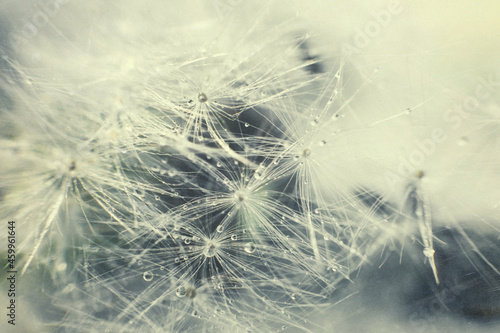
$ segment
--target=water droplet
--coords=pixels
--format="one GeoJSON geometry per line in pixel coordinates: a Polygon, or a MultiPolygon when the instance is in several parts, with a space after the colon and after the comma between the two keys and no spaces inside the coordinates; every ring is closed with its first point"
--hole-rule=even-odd
{"type": "Polygon", "coordinates": [[[291,297],[292,300],[296,300],[296,294],[294,293],[292,293],[290,297],[291,297]]]}
{"type": "Polygon", "coordinates": [[[237,193],[237,197],[238,201],[242,202],[245,201],[246,197],[245,198],[245,194],[240,192],[241,193],[237,193]]]}
{"type": "Polygon", "coordinates": [[[191,243],[191,238],[187,237],[186,237],[184,241],[184,243],[188,245],[189,244],[191,243]]]}
{"type": "Polygon", "coordinates": [[[56,266],[56,270],[58,271],[62,271],[66,270],[67,266],[67,264],[65,263],[60,263],[56,266]]]}
{"type": "Polygon", "coordinates": [[[244,125],[245,127],[249,127],[250,126],[249,123],[245,123],[244,125]]]}
{"type": "Polygon", "coordinates": [[[203,252],[206,257],[211,257],[215,256],[216,252],[216,246],[215,244],[210,242],[210,243],[207,244],[203,252]]]}
{"type": "Polygon", "coordinates": [[[191,299],[195,298],[197,294],[197,292],[195,288],[187,288],[185,293],[186,297],[187,297],[191,299]]]}
{"type": "Polygon", "coordinates": [[[216,230],[218,233],[222,233],[224,229],[223,225],[219,225],[216,229],[216,230]]]}
{"type": "Polygon", "coordinates": [[[238,238],[236,234],[232,234],[231,236],[231,240],[236,241],[238,238]]]}
{"type": "Polygon", "coordinates": [[[308,148],[307,148],[303,150],[302,155],[303,157],[307,157],[310,156],[311,152],[312,151],[308,148]]]}
{"type": "Polygon", "coordinates": [[[143,273],[143,278],[144,280],[149,282],[150,281],[153,279],[154,275],[152,272],[148,271],[147,271],[143,273]]]}
{"type": "Polygon", "coordinates": [[[176,291],[176,296],[178,297],[182,297],[186,296],[186,292],[187,292],[185,287],[183,286],[179,287],[178,287],[176,291]]]}
{"type": "Polygon", "coordinates": [[[251,253],[255,252],[256,248],[255,244],[253,242],[250,242],[246,243],[244,248],[245,252],[250,253],[251,253]]]}
{"type": "Polygon", "coordinates": [[[207,95],[205,93],[201,92],[198,95],[198,101],[201,103],[205,103],[208,99],[207,95]]]}

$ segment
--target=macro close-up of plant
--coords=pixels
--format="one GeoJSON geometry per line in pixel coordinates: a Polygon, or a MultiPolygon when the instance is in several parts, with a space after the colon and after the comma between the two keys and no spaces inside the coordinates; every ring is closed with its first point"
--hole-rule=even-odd
{"type": "Polygon", "coordinates": [[[491,0],[476,4],[469,1],[326,1],[238,0],[146,1],[5,0],[0,6],[0,226],[2,332],[236,332],[497,332],[500,326],[500,33],[496,27],[500,6],[491,0]]]}

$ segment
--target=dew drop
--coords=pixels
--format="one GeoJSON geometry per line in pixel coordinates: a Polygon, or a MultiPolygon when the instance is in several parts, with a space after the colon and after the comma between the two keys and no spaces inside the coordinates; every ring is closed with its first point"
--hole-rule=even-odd
{"type": "Polygon", "coordinates": [[[203,252],[206,257],[211,257],[215,256],[216,252],[216,248],[215,244],[214,244],[210,242],[210,243],[207,244],[203,252]]]}
{"type": "Polygon", "coordinates": [[[245,201],[245,195],[242,193],[238,193],[238,196],[237,194],[238,201],[242,202],[245,201]]]}
{"type": "Polygon", "coordinates": [[[186,237],[184,241],[185,244],[187,245],[191,243],[191,238],[187,237],[186,237]]]}
{"type": "Polygon", "coordinates": [[[238,238],[236,234],[232,234],[231,236],[231,240],[236,241],[238,238]]]}
{"type": "Polygon", "coordinates": [[[186,294],[187,292],[185,287],[183,286],[179,287],[178,287],[176,291],[176,296],[178,297],[182,297],[186,296],[186,294]]]}
{"type": "Polygon", "coordinates": [[[222,233],[224,229],[225,228],[221,225],[219,225],[216,229],[216,230],[218,233],[222,233]]]}
{"type": "Polygon", "coordinates": [[[143,278],[144,280],[149,282],[150,281],[153,279],[154,275],[153,273],[149,271],[145,271],[143,274],[143,278]]]}
{"type": "Polygon", "coordinates": [[[208,99],[207,95],[205,93],[201,92],[198,95],[198,101],[201,103],[205,103],[208,99]]]}
{"type": "Polygon", "coordinates": [[[191,299],[195,298],[197,294],[197,292],[195,288],[187,288],[185,293],[186,297],[187,297],[191,299]]]}
{"type": "Polygon", "coordinates": [[[256,247],[254,243],[253,242],[250,242],[246,243],[244,248],[245,252],[250,253],[254,253],[256,249],[256,247]]]}
{"type": "Polygon", "coordinates": [[[244,125],[245,127],[249,127],[250,126],[249,123],[245,123],[244,125]]]}
{"type": "Polygon", "coordinates": [[[61,263],[57,265],[56,268],[57,271],[62,271],[66,270],[67,266],[67,264],[65,263],[61,263]]]}

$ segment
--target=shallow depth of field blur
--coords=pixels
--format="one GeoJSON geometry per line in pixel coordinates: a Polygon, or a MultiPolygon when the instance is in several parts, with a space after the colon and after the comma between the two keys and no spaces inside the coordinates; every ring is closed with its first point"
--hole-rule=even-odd
{"type": "Polygon", "coordinates": [[[194,0],[190,1],[4,0],[0,5],[0,247],[2,271],[0,275],[0,332],[243,332],[498,332],[500,325],[500,40],[498,1],[311,0],[194,0]],[[15,297],[8,294],[8,221],[15,221],[15,297]],[[16,326],[9,324],[6,308],[14,297],[16,306],[16,326]]]}

